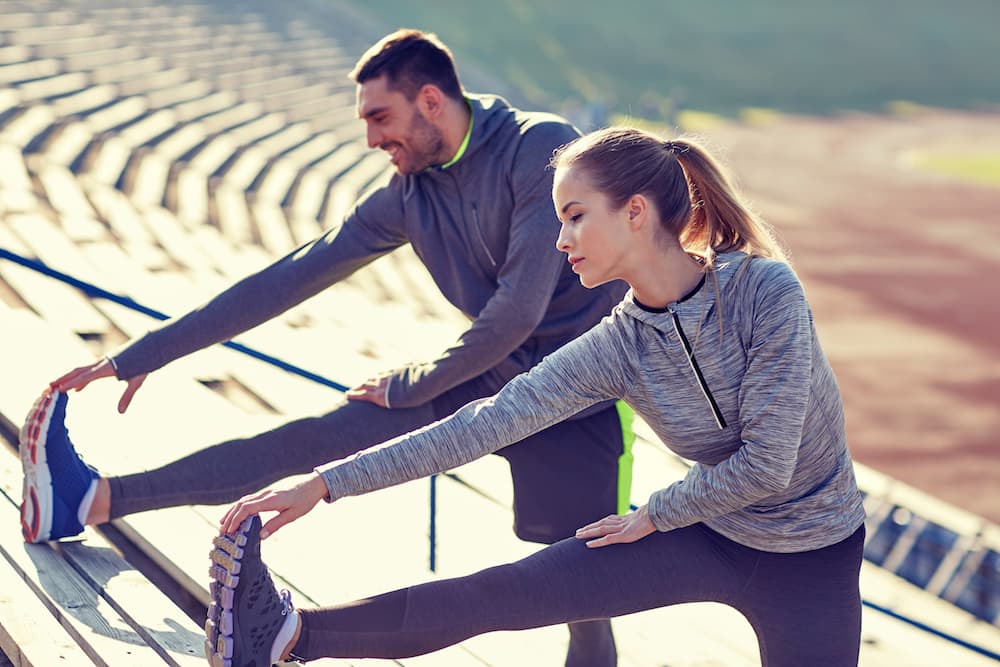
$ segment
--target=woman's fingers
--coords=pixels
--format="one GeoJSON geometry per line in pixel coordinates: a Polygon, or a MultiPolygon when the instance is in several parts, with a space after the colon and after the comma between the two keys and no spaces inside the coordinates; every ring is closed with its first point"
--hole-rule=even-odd
{"type": "Polygon", "coordinates": [[[655,528],[649,519],[644,506],[638,510],[625,515],[611,515],[578,530],[576,534],[577,539],[587,540],[586,545],[590,548],[602,547],[612,544],[633,542],[653,532],[655,528]]]}
{"type": "Polygon", "coordinates": [[[296,520],[304,515],[305,511],[297,511],[297,508],[291,508],[279,513],[264,524],[261,531],[261,539],[265,539],[279,530],[283,526],[296,520]]]}
{"type": "Polygon", "coordinates": [[[268,489],[254,494],[245,496],[231,506],[226,512],[220,522],[222,532],[229,534],[233,534],[246,518],[256,512],[247,510],[249,504],[256,502],[259,499],[272,492],[268,489]]]}
{"type": "Polygon", "coordinates": [[[309,512],[327,493],[326,485],[319,475],[314,475],[307,480],[284,490],[266,490],[246,496],[230,507],[220,521],[222,532],[232,535],[249,516],[266,512],[277,512],[277,516],[266,522],[262,529],[261,535],[262,539],[272,534],[285,525],[294,521],[309,512]]]}
{"type": "Polygon", "coordinates": [[[584,538],[603,535],[607,534],[616,530],[621,526],[624,517],[617,515],[610,515],[581,528],[576,531],[577,538],[584,538]]]}

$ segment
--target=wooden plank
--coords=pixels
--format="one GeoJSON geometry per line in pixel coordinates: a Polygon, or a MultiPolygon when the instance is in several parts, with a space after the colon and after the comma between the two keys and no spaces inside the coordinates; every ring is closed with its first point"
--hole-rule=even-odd
{"type": "MultiPolygon", "coordinates": [[[[204,664],[202,629],[141,574],[119,556],[115,550],[99,535],[88,528],[83,537],[86,543],[77,540],[52,545],[53,552],[70,564],[86,583],[109,604],[132,629],[163,658],[164,662],[182,667],[196,667],[204,664]]],[[[0,489],[16,509],[21,500],[21,474],[17,457],[0,450],[0,489]]],[[[4,503],[0,508],[0,513],[11,514],[4,503]]],[[[2,549],[13,546],[5,542],[2,549]]]]}
{"type": "Polygon", "coordinates": [[[53,665],[72,665],[93,664],[93,662],[25,582],[17,571],[10,566],[5,559],[0,558],[0,647],[15,667],[49,667],[53,665]]]}
{"type": "Polygon", "coordinates": [[[0,512],[7,514],[0,523],[0,553],[48,608],[51,614],[65,627],[95,663],[108,666],[141,664],[145,665],[164,664],[165,660],[147,644],[104,598],[99,595],[79,573],[48,544],[25,544],[20,534],[16,505],[4,499],[0,512]]]}
{"type": "Polygon", "coordinates": [[[204,634],[201,627],[184,614],[182,610],[157,589],[139,572],[127,564],[107,546],[93,546],[88,542],[95,541],[91,530],[87,543],[71,542],[61,545],[61,550],[66,558],[146,642],[157,648],[180,667],[201,667],[204,663],[204,634]]]}

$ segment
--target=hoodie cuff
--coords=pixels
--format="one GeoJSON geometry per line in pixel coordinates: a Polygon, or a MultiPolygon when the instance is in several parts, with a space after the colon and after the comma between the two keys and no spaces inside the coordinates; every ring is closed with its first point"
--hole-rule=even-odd
{"type": "Polygon", "coordinates": [[[321,478],[324,482],[327,488],[327,494],[324,498],[325,503],[333,503],[338,497],[335,495],[331,477],[333,469],[336,467],[336,464],[324,464],[326,465],[314,467],[314,470],[321,478]]]}
{"type": "Polygon", "coordinates": [[[384,407],[387,409],[392,409],[390,398],[390,391],[392,387],[395,375],[389,375],[387,379],[385,391],[384,396],[384,407]]]}

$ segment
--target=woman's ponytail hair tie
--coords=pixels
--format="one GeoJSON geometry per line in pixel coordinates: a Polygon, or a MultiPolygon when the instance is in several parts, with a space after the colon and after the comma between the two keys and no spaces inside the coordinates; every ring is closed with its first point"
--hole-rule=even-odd
{"type": "Polygon", "coordinates": [[[667,140],[662,142],[662,146],[668,151],[676,155],[687,152],[689,147],[686,143],[681,142],[674,140],[667,140]]]}

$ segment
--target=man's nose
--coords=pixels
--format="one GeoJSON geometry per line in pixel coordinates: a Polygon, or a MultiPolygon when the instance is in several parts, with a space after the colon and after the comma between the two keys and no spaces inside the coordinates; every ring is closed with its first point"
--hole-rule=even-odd
{"type": "Polygon", "coordinates": [[[383,143],[383,135],[378,129],[370,125],[367,130],[367,142],[369,148],[375,148],[379,146],[383,143]]]}

